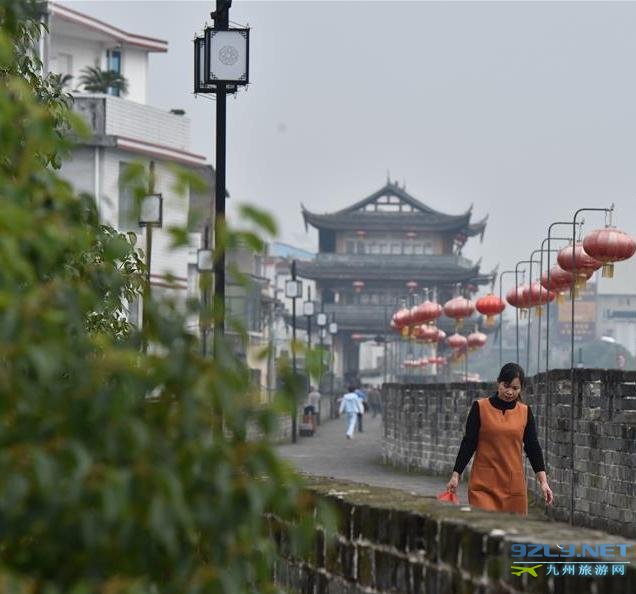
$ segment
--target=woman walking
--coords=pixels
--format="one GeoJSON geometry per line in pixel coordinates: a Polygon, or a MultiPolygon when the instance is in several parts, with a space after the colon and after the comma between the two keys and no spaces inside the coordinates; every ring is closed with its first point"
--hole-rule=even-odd
{"type": "Polygon", "coordinates": [[[488,398],[483,398],[474,402],[469,413],[465,432],[447,490],[455,493],[461,474],[475,452],[468,488],[469,505],[488,510],[514,512],[527,516],[528,506],[522,456],[522,444],[539,483],[546,504],[552,505],[554,497],[547,481],[542,451],[537,438],[536,425],[530,407],[522,402],[521,394],[525,383],[524,369],[514,363],[508,363],[501,368],[497,381],[497,393],[488,398]]]}
{"type": "Polygon", "coordinates": [[[358,417],[358,414],[362,414],[364,411],[362,402],[355,390],[356,390],[355,386],[349,386],[347,395],[346,393],[341,401],[339,413],[347,412],[347,427],[346,436],[348,439],[352,439],[358,417]]]}

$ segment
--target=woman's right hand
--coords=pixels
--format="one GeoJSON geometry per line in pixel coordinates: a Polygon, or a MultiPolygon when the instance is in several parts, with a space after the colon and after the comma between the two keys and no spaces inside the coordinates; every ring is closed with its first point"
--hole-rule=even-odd
{"type": "Polygon", "coordinates": [[[459,483],[459,475],[457,472],[453,472],[451,478],[448,483],[446,488],[448,492],[452,493],[456,493],[457,488],[459,483]]]}

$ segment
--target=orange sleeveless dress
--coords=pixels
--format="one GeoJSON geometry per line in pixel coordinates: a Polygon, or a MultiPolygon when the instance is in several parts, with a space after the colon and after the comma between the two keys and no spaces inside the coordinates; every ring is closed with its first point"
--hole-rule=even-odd
{"type": "Polygon", "coordinates": [[[503,411],[496,408],[489,402],[488,397],[477,401],[479,407],[480,427],[476,452],[468,486],[468,499],[471,506],[487,510],[513,512],[527,516],[528,509],[527,492],[522,459],[523,436],[528,416],[528,406],[518,401],[514,408],[503,411]]]}

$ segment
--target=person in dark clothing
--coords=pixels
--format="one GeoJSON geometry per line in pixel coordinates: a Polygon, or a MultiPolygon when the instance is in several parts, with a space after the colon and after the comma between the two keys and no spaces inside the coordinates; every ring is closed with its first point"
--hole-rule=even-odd
{"type": "Polygon", "coordinates": [[[542,451],[537,436],[536,424],[530,407],[522,402],[521,393],[525,379],[523,368],[514,363],[508,363],[502,367],[497,380],[497,393],[488,398],[479,399],[473,403],[467,419],[465,432],[447,490],[455,493],[461,473],[475,453],[468,489],[469,503],[476,507],[489,510],[515,512],[527,516],[527,489],[524,476],[522,457],[522,445],[539,482],[546,504],[552,505],[554,497],[547,481],[542,451]]]}

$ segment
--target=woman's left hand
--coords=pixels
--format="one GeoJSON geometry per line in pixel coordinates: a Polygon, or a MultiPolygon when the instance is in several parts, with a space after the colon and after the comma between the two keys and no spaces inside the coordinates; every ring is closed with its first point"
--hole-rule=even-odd
{"type": "Polygon", "coordinates": [[[552,505],[552,504],[554,500],[554,496],[547,482],[543,482],[540,486],[542,490],[545,503],[548,505],[552,505]]]}

